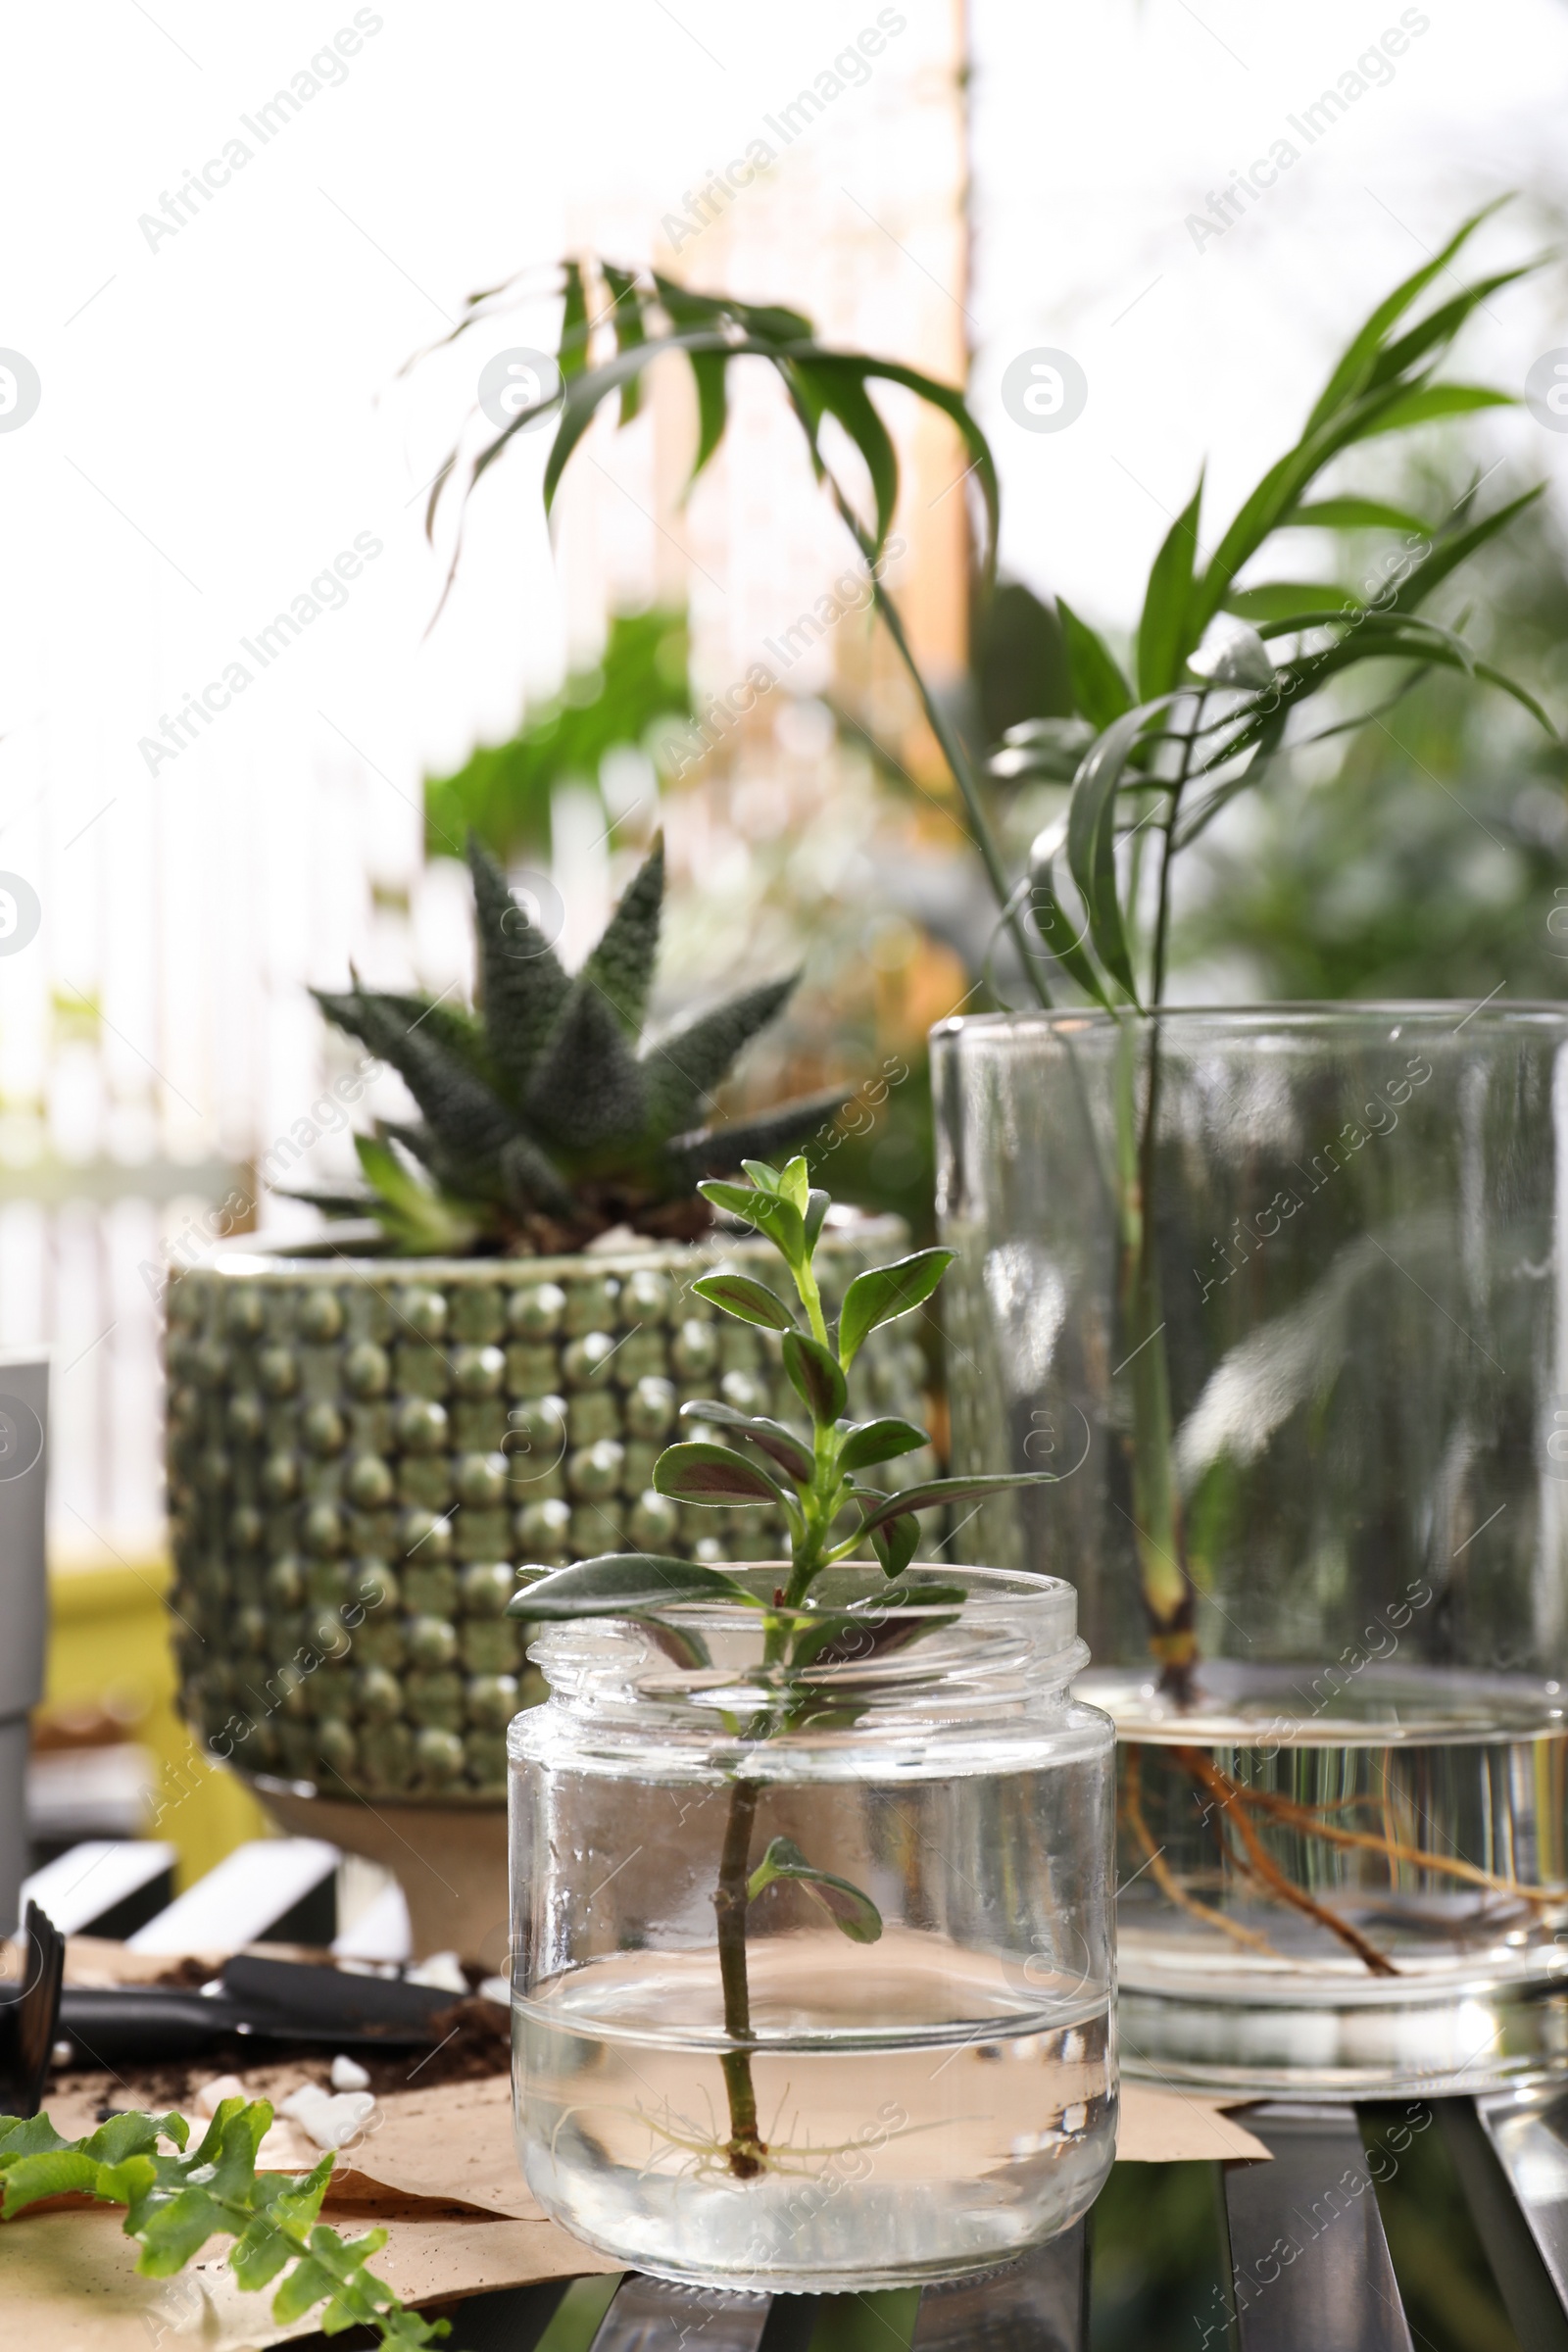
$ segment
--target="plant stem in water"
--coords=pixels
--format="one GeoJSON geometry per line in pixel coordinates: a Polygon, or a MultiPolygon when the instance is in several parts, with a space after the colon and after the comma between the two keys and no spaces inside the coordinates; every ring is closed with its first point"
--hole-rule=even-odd
{"type": "Polygon", "coordinates": [[[726,2150],[731,2175],[740,2180],[754,2179],[765,2169],[766,2147],[760,2139],[749,2045],[751,2037],[746,1935],[750,1850],[760,1785],[741,1778],[733,1784],[714,1902],[725,2031],[731,2046],[721,2056],[732,2131],[726,2150]]]}

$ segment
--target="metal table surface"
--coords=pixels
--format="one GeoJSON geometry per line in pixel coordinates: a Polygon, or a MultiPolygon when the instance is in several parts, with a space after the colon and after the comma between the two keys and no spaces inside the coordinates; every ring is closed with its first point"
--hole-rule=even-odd
{"type": "MultiPolygon", "coordinates": [[[[1377,2203],[1378,2150],[1367,2151],[1353,2107],[1275,2102],[1246,2110],[1247,2127],[1272,2150],[1271,2162],[1233,2162],[1222,2167],[1228,2286],[1222,2308],[1195,2320],[1197,2352],[1414,2352],[1377,2203]]],[[[1568,2085],[1431,2102],[1514,2328],[1526,2352],[1568,2352],[1568,2085]]],[[[1085,2224],[1025,2260],[968,2282],[924,2289],[909,2338],[871,2326],[864,2341],[907,2342],[917,2352],[1088,2352],[1093,2295],[1085,2224]]],[[[573,2338],[590,2352],[808,2352],[823,2310],[817,2297],[708,2293],[630,2274],[621,2281],[593,2334],[573,2338]]],[[[454,2316],[453,2343],[466,2352],[534,2352],[553,2325],[570,2281],[470,2297],[454,2316]]],[[[342,2352],[344,2336],[296,2338],[291,2352],[342,2352]]]]}

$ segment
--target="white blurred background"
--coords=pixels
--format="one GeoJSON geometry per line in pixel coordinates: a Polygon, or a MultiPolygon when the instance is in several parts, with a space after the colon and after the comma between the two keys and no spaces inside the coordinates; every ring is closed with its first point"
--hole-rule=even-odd
{"type": "MultiPolygon", "coordinates": [[[[421,790],[595,656],[615,604],[689,600],[697,679],[722,685],[844,567],[847,550],[764,384],[686,509],[675,495],[688,420],[682,386],[662,387],[643,424],[579,456],[549,534],[537,495],[547,433],[519,445],[471,510],[456,590],[433,627],[453,518],[425,545],[422,499],[494,350],[551,340],[548,304],[401,370],[456,321],[467,293],[575,249],[660,265],[692,283],[803,306],[828,334],[969,380],[1003,471],[1004,566],[1111,628],[1205,457],[1219,515],[1296,425],[1333,350],[1375,297],[1491,195],[1526,192],[1485,234],[1484,258],[1519,255],[1550,234],[1563,201],[1568,13],[1558,0],[1330,0],[1309,11],[1182,1],[825,3],[744,13],[705,0],[608,0],[569,13],[469,0],[443,10],[297,0],[244,13],[187,0],[93,0],[11,17],[0,155],[9,246],[0,344],[38,372],[37,412],[1,434],[0,866],[38,894],[37,936],[0,959],[0,1344],[46,1339],[56,1348],[56,1555],[149,1557],[160,1541],[155,1284],[165,1250],[302,1120],[340,1067],[304,989],[365,972],[443,987],[466,970],[464,893],[449,862],[423,863],[421,790]],[[1083,417],[1059,435],[1020,431],[998,397],[1008,360],[1040,344],[1069,350],[1089,381],[1083,417]],[[375,548],[345,594],[265,668],[239,649],[352,547],[375,548]],[[1405,51],[1311,144],[1287,126],[1401,24],[1405,51]],[[691,233],[690,192],[759,137],[778,158],[712,226],[691,233]],[[177,757],[139,748],[236,659],[253,679],[177,757]],[[786,146],[777,119],[871,24],[886,45],[786,146]],[[1214,197],[1283,137],[1298,151],[1266,197],[1227,221],[1214,197]],[[251,156],[172,233],[162,206],[236,138],[251,156]],[[257,112],[300,76],[322,83],[264,142],[257,112]]],[[[763,789],[751,834],[695,801],[668,811],[677,858],[674,990],[760,952],[771,970],[792,945],[769,897],[768,748],[751,747],[763,789]]],[[[961,461],[894,404],[907,464],[903,585],[927,656],[950,676],[965,657],[961,461]]],[[[857,782],[799,705],[780,717],[779,766],[817,771],[813,843],[793,842],[792,901],[881,935],[857,782]]],[[[1538,354],[1568,339],[1557,270],[1490,306],[1464,348],[1469,369],[1515,388],[1538,354]]],[[[579,943],[601,919],[620,871],[587,824],[563,821],[555,850],[579,943]]],[[[1568,444],[1518,411],[1477,428],[1480,454],[1562,480],[1568,444]]],[[[311,1147],[318,1170],[344,1164],[341,1134],[311,1147]]],[[[264,1201],[265,1228],[305,1213],[264,1201]]]]}

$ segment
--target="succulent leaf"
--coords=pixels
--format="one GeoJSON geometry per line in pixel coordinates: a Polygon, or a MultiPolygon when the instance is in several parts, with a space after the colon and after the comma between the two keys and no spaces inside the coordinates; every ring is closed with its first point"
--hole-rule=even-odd
{"type": "MultiPolygon", "coordinates": [[[[702,1425],[732,1429],[748,1439],[778,1463],[797,1484],[810,1483],[816,1465],[810,1444],[794,1435],[786,1426],[766,1416],[750,1415],[719,1400],[697,1399],[681,1405],[680,1419],[702,1425]]],[[[923,1432],[919,1442],[927,1443],[923,1432]]]]}
{"type": "Polygon", "coordinates": [[[329,997],[316,991],[323,1009],[338,1025],[356,1035],[399,1072],[428,1124],[459,1157],[484,1159],[494,1155],[509,1137],[514,1122],[490,1089],[445,1051],[438,1039],[383,998],[358,990],[350,997],[329,997]]]}
{"type": "Polygon", "coordinates": [[[531,1077],[524,1107],[529,1123],[551,1142],[569,1150],[585,1151],[609,1142],[623,1142],[641,1133],[646,1109],[643,1074],[627,1043],[612,1003],[584,972],[572,986],[564,1013],[531,1077]]]}
{"type": "Polygon", "coordinates": [[[467,860],[474,890],[479,997],[490,1056],[507,1093],[519,1101],[545,1041],[561,1017],[571,986],[552,948],[509,887],[502,869],[474,833],[467,842],[467,860]]]}
{"type": "Polygon", "coordinates": [[[841,1085],[801,1099],[765,1113],[674,1138],[668,1152],[692,1178],[710,1171],[734,1169],[748,1156],[757,1156],[794,1144],[804,1144],[845,1105],[854,1090],[841,1085]]]}
{"type": "Polygon", "coordinates": [[[887,1417],[857,1425],[845,1438],[839,1456],[840,1470],[847,1473],[859,1470],[923,1447],[930,1444],[928,1433],[914,1424],[898,1417],[887,1417]]]}
{"type": "Polygon", "coordinates": [[[690,1017],[645,1043],[641,1056],[648,1077],[651,1114],[670,1131],[686,1130],[726,1075],[742,1049],[782,1009],[798,983],[798,973],[748,990],[690,1017]]]}
{"type": "Polygon", "coordinates": [[[668,1555],[635,1553],[599,1555],[545,1575],[519,1590],[508,1604],[506,1615],[543,1622],[601,1616],[640,1616],[656,1608],[683,1601],[718,1600],[758,1607],[761,1605],[741,1582],[716,1570],[668,1555]]]}
{"type": "Polygon", "coordinates": [[[842,1933],[856,1942],[870,1943],[880,1938],[883,1924],[877,1908],[864,1891],[843,1877],[814,1868],[795,1842],[785,1837],[774,1837],[748,1882],[747,1900],[754,1901],[776,1880],[795,1882],[820,1905],[842,1933]]]}
{"type": "Polygon", "coordinates": [[[665,1448],[655,1465],[654,1483],[657,1493],[692,1504],[714,1505],[769,1503],[781,1499],[782,1490],[770,1475],[735,1449],[711,1443],[682,1442],[665,1448]]]}
{"type": "Polygon", "coordinates": [[[691,1285],[693,1293],[736,1319],[781,1333],[796,1328],[796,1318],[784,1301],[766,1286],[746,1275],[728,1270],[700,1278],[691,1285]]]}
{"type": "Polygon", "coordinates": [[[520,1213],[539,1206],[566,1214],[572,1206],[570,1190],[546,1153],[524,1134],[514,1135],[500,1153],[500,1171],[509,1203],[520,1213]]]}
{"type": "Polygon", "coordinates": [[[612,1005],[625,1032],[635,1041],[641,1031],[657,958],[664,882],[664,844],[659,835],[649,855],[621,898],[606,929],[575,983],[577,989],[592,987],[612,1005]]]}
{"type": "Polygon", "coordinates": [[[843,1370],[832,1351],[808,1335],[793,1331],[783,1337],[782,1351],[785,1372],[817,1423],[833,1423],[843,1414],[847,1399],[847,1386],[843,1370]]]}

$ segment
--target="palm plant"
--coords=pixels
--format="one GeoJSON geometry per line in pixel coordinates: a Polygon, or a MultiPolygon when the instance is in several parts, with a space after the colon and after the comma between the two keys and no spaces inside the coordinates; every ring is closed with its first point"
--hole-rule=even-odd
{"type": "MultiPolygon", "coordinates": [[[[1174,863],[1244,789],[1257,785],[1299,739],[1292,718],[1369,662],[1396,664],[1398,682],[1358,712],[1330,719],[1316,739],[1375,722],[1421,678],[1440,668],[1509,693],[1551,734],[1540,703],[1422,610],[1435,591],[1540,495],[1535,489],[1482,515],[1478,484],[1434,521],[1361,491],[1319,491],[1324,472],[1377,440],[1514,402],[1512,394],[1441,376],[1455,339],[1478,308],[1536,265],[1518,265],[1472,279],[1420,310],[1493,209],[1487,207],[1377,305],[1338,359],[1298,438],[1243,501],[1206,560],[1200,559],[1202,481],[1167,534],[1148,573],[1130,676],[1102,637],[1059,597],[1073,711],[1014,728],[984,767],[994,786],[1045,779],[1070,787],[1065,814],[1037,838],[1023,875],[1010,874],[995,834],[976,762],[916,666],[896,602],[876,572],[899,498],[898,456],[867,387],[899,383],[947,414],[962,436],[986,517],[986,570],[995,548],[998,493],[993,454],[959,391],[885,358],[823,346],[803,312],[693,292],[657,273],[571,260],[562,267],[561,392],[513,417],[470,465],[468,491],[556,398],[561,410],[543,479],[548,510],[572,453],[612,395],[623,426],[636,415],[643,371],[664,353],[684,357],[695,381],[700,425],[692,478],[711,460],[727,429],[729,367],[752,358],[771,366],[798,419],[809,462],[871,572],[871,595],[953,774],[973,839],[1035,999],[1047,1009],[1064,980],[1127,1025],[1120,1162],[1106,1173],[1122,1241],[1123,1346],[1133,1358],[1133,1445],[1140,1567],[1152,1645],[1172,1689],[1185,1690],[1196,1654],[1193,1604],[1171,1451],[1170,1406],[1152,1219],[1145,1216],[1159,1098],[1158,1019],[1149,1022],[1140,1095],[1137,1015],[1157,1013],[1165,999],[1174,863]],[[1398,539],[1358,589],[1251,575],[1282,535],[1304,531],[1346,539],[1372,531],[1398,539]],[[822,425],[831,416],[859,456],[872,493],[866,518],[822,450],[822,425]],[[1151,838],[1159,846],[1152,893],[1145,864],[1151,838]]],[[[472,296],[452,341],[518,297],[515,282],[472,296]]],[[[435,478],[426,520],[431,525],[459,461],[455,449],[435,478]]]]}
{"type": "Polygon", "coordinates": [[[662,842],[656,842],[583,967],[571,978],[483,845],[471,835],[467,853],[475,899],[479,984],[476,1009],[385,991],[314,992],[328,1018],[393,1066],[416,1102],[419,1123],[378,1122],[374,1135],[355,1138],[365,1191],[298,1194],[334,1216],[374,1216],[394,1251],[446,1254],[496,1249],[521,1254],[571,1250],[617,1224],[669,1239],[691,1238],[707,1226],[710,1212],[692,1188],[704,1171],[736,1168],[745,1156],[796,1143],[841,1106],[845,1090],[833,1089],[726,1125],[705,1124],[705,1107],[744,1046],[782,1009],[800,975],[760,983],[649,1038],[642,1035],[657,956],[664,882],[662,842]]]}
{"type": "MultiPolygon", "coordinates": [[[[1022,893],[1047,955],[1095,1003],[1117,1018],[1151,1012],[1141,1078],[1131,1027],[1123,1059],[1117,1165],[1106,1174],[1120,1233],[1123,1356],[1130,1354],[1135,1538],[1152,1648],[1173,1692],[1186,1692],[1196,1657],[1195,1603],[1174,1463],[1161,1286],[1151,1204],[1160,1087],[1158,1007],[1165,1002],[1174,863],[1240,793],[1261,781],[1287,748],[1292,715],[1366,662],[1395,663],[1399,676],[1381,700],[1305,737],[1315,742],[1375,722],[1433,669],[1454,671],[1511,694],[1551,736],[1548,716],[1528,690],[1474,655],[1461,632],[1429,618],[1420,608],[1465,560],[1507,528],[1542,494],[1539,486],[1479,516],[1474,487],[1434,522],[1359,492],[1313,497],[1322,473],[1346,454],[1390,434],[1512,402],[1493,387],[1440,380],[1439,368],[1472,312],[1531,266],[1516,266],[1470,282],[1407,324],[1410,313],[1488,216],[1480,213],[1377,306],[1333,368],[1299,437],[1245,499],[1205,564],[1199,561],[1202,480],[1161,545],[1149,574],[1130,678],[1101,637],[1059,599],[1077,718],[1027,722],[990,762],[993,774],[1068,781],[1066,812],[1035,840],[1022,893]],[[1239,577],[1287,531],[1398,532],[1401,541],[1357,589],[1273,578],[1245,586],[1239,577]],[[1159,846],[1151,911],[1143,867],[1150,833],[1159,846]],[[1063,860],[1077,899],[1074,906],[1057,879],[1063,860]]],[[[1037,967],[1036,990],[1049,1003],[1049,985],[1037,967]]]]}

